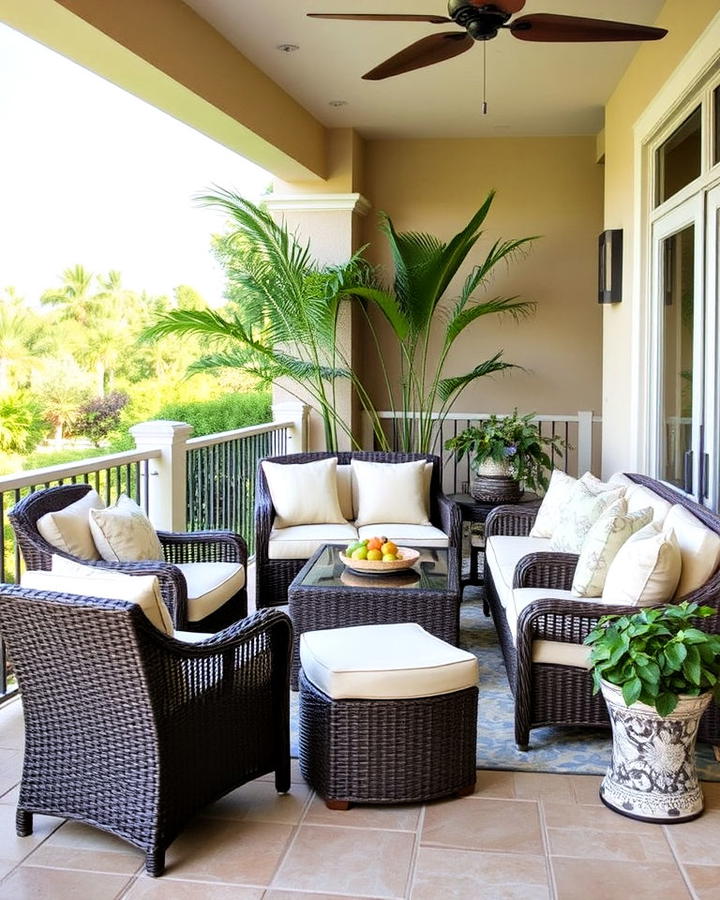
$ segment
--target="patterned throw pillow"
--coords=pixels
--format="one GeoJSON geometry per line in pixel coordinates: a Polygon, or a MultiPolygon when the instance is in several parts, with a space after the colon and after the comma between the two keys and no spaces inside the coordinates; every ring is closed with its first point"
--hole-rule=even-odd
{"type": "Polygon", "coordinates": [[[532,528],[530,532],[530,537],[551,537],[558,525],[561,511],[568,499],[574,487],[578,483],[576,479],[555,468],[552,473],[548,488],[540,506],[532,528]]]}
{"type": "Polygon", "coordinates": [[[615,514],[625,514],[628,506],[623,498],[624,490],[620,489],[596,494],[580,480],[574,487],[566,503],[561,511],[558,525],[552,536],[550,544],[552,550],[569,553],[580,553],[586,537],[592,526],[607,509],[613,508],[615,514]]]}
{"type": "Polygon", "coordinates": [[[609,566],[622,546],[629,537],[652,521],[653,509],[649,507],[632,513],[624,514],[615,514],[612,508],[604,513],[591,527],[584,541],[574,576],[572,587],[573,594],[583,597],[601,597],[609,566]]]}

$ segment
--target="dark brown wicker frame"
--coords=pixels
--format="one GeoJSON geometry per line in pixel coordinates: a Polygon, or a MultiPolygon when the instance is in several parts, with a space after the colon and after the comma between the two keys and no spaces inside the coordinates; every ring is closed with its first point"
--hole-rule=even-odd
{"type": "Polygon", "coordinates": [[[328,804],[339,809],[352,802],[383,804],[426,801],[454,794],[463,795],[473,792],[475,785],[477,708],[478,688],[472,687],[461,691],[428,697],[393,700],[333,700],[310,683],[301,671],[300,690],[299,760],[302,775],[328,804]]]}
{"type": "Polygon", "coordinates": [[[305,578],[328,545],[323,545],[306,563],[288,588],[288,611],[293,624],[293,648],[291,668],[291,688],[297,691],[300,666],[300,637],[304,632],[343,627],[411,622],[421,625],[426,631],[455,646],[459,643],[459,631],[461,592],[459,572],[456,555],[448,549],[448,564],[447,587],[443,589],[423,589],[406,587],[399,590],[374,586],[371,578],[365,587],[328,586],[299,583],[305,578]]]}
{"type": "Polygon", "coordinates": [[[187,618],[187,590],[185,580],[176,563],[213,561],[240,563],[247,569],[247,546],[242,536],[226,531],[206,531],[190,533],[157,532],[164,551],[164,561],[154,560],[118,563],[80,559],[54,547],[45,540],[37,529],[37,520],[47,513],[59,510],[82,498],[93,487],[85,483],[58,486],[36,491],[21,500],[7,513],[27,568],[35,570],[50,570],[52,554],[56,554],[80,563],[134,575],[157,575],[162,594],[177,629],[209,633],[217,631],[247,616],[247,591],[245,587],[234,595],[220,608],[202,620],[191,623],[187,618]]]}
{"type": "MultiPolygon", "coordinates": [[[[603,615],[638,611],[634,607],[612,606],[578,598],[570,600],[544,599],[533,602],[522,611],[517,624],[517,640],[514,644],[489,568],[485,572],[486,593],[501,646],[510,685],[515,697],[515,740],[520,749],[528,749],[530,729],[551,725],[596,726],[609,727],[609,718],[601,694],[592,695],[592,678],[586,670],[568,666],[532,663],[532,646],[534,639],[580,644],[603,615]]],[[[527,555],[518,563],[514,576],[514,587],[543,587],[570,590],[577,559],[577,555],[547,552],[527,555]]],[[[486,535],[528,535],[537,511],[506,506],[497,508],[486,519],[486,535]]],[[[672,504],[681,504],[711,529],[720,534],[720,517],[664,484],[647,476],[630,474],[629,479],[646,487],[672,504]]],[[[720,568],[704,585],[683,598],[716,608],[718,614],[703,621],[703,628],[720,634],[720,568]]],[[[699,739],[720,745],[720,709],[712,704],[701,721],[699,739]]]]}
{"type": "MultiPolygon", "coordinates": [[[[287,603],[287,591],[290,584],[307,561],[306,559],[289,559],[271,560],[268,556],[269,539],[275,513],[261,461],[258,465],[256,487],[255,520],[256,537],[255,550],[256,576],[256,604],[257,608],[283,605],[287,603]]],[[[462,525],[459,507],[441,491],[441,462],[438,456],[426,454],[349,451],[336,452],[313,452],[271,457],[267,460],[282,464],[298,464],[336,457],[339,465],[347,465],[354,459],[366,461],[390,463],[403,463],[422,459],[433,463],[430,491],[430,522],[448,535],[448,548],[454,548],[460,563],[462,525]]]]}
{"type": "Polygon", "coordinates": [[[11,655],[23,699],[25,719],[25,756],[16,818],[19,837],[31,834],[34,813],[80,820],[110,832],[144,850],[149,875],[162,875],[166,849],[198,809],[251,780],[274,771],[277,791],[286,792],[290,787],[288,662],[292,629],[288,617],[279,610],[262,611],[197,644],[183,643],[156,630],[137,606],[126,602],[49,593],[2,585],[0,589],[0,628],[11,655]]]}

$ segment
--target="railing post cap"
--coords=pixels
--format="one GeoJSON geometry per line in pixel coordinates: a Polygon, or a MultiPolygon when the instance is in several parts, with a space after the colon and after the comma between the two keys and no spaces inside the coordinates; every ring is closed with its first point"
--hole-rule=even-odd
{"type": "Polygon", "coordinates": [[[297,400],[285,400],[281,401],[275,402],[272,405],[273,412],[278,411],[292,411],[301,413],[305,413],[309,411],[311,407],[309,405],[297,400]]]}
{"type": "Polygon", "coordinates": [[[165,420],[151,420],[130,426],[129,431],[136,441],[140,440],[144,442],[155,441],[177,443],[184,442],[189,437],[193,430],[193,426],[184,422],[165,420]]]}

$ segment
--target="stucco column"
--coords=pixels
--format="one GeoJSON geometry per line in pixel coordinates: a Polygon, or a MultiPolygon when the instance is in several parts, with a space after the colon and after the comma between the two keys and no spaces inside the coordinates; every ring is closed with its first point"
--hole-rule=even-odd
{"type": "Polygon", "coordinates": [[[308,405],[293,399],[272,403],[273,422],[292,422],[292,427],[288,430],[287,441],[287,453],[301,453],[308,450],[308,422],[311,409],[308,405]]]}
{"type": "Polygon", "coordinates": [[[187,514],[186,505],[187,441],[194,428],[187,423],[164,420],[153,420],[131,426],[129,430],[134,439],[138,450],[160,450],[160,456],[149,461],[147,490],[148,504],[148,516],[156,529],[172,531],[185,531],[187,514]]]}
{"type": "MultiPolygon", "coordinates": [[[[291,232],[296,232],[301,241],[309,241],[313,256],[319,263],[328,265],[345,263],[359,246],[359,221],[370,209],[370,203],[358,192],[349,193],[271,194],[264,201],[268,209],[277,220],[283,220],[291,232]]],[[[354,345],[358,329],[353,309],[348,301],[340,312],[338,323],[338,346],[343,355],[355,367],[358,361],[354,345]]],[[[337,382],[335,390],[336,408],[355,435],[359,436],[359,412],[353,390],[348,380],[337,382]]],[[[324,449],[324,439],[321,417],[314,411],[309,422],[308,449],[324,449]]],[[[289,398],[281,385],[274,389],[274,402],[280,402],[289,398]]],[[[350,438],[341,432],[339,436],[340,449],[350,449],[350,438]]],[[[293,384],[292,391],[298,394],[297,388],[293,384]]]]}

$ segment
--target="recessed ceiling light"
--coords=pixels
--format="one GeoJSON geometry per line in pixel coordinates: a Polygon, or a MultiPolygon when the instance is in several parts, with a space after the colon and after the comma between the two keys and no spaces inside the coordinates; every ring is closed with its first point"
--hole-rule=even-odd
{"type": "Polygon", "coordinates": [[[329,101],[329,105],[334,108],[342,107],[348,105],[348,101],[344,100],[333,100],[329,101]]]}
{"type": "Polygon", "coordinates": [[[299,45],[291,43],[283,43],[276,45],[276,49],[284,53],[290,54],[300,49],[299,45]]]}

